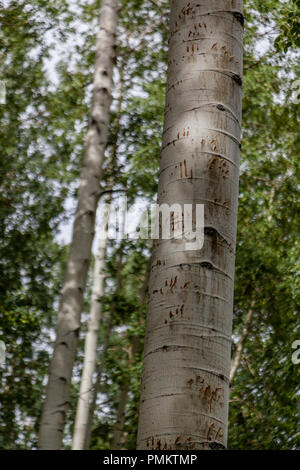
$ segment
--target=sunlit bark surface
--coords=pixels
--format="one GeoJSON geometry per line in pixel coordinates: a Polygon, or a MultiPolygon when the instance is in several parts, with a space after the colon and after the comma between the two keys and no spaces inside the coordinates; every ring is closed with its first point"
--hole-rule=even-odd
{"type": "Polygon", "coordinates": [[[243,31],[242,0],[208,0],[198,1],[172,0],[171,6],[169,63],[158,200],[159,204],[205,204],[205,239],[203,249],[194,251],[187,250],[185,240],[159,240],[154,243],[144,357],[138,439],[138,449],[221,449],[226,447],[227,441],[230,360],[237,214],[241,126],[243,31]]]}

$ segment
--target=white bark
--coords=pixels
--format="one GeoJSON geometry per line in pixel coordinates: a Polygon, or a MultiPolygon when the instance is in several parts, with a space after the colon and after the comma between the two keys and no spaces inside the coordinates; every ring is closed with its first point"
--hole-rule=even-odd
{"type": "Polygon", "coordinates": [[[115,141],[112,148],[108,171],[110,175],[106,190],[108,194],[104,195],[104,199],[103,216],[100,222],[101,226],[99,232],[99,244],[94,267],[93,284],[88,333],[85,340],[85,352],[82,376],[80,387],[80,393],[77,408],[73,440],[72,446],[73,450],[84,450],[86,446],[86,437],[88,434],[91,397],[93,396],[93,376],[96,369],[98,338],[102,309],[102,298],[104,294],[105,271],[105,267],[108,239],[108,227],[110,214],[111,194],[113,189],[116,170],[117,168],[117,159],[118,139],[120,128],[120,120],[123,98],[124,72],[123,61],[120,70],[119,93],[117,116],[117,121],[115,141]]]}
{"type": "Polygon", "coordinates": [[[86,428],[88,424],[89,414],[89,408],[92,394],[93,380],[93,376],[96,367],[97,355],[98,338],[102,309],[102,300],[104,293],[106,256],[108,239],[108,227],[110,211],[109,210],[109,201],[110,197],[107,195],[104,201],[107,205],[104,209],[101,221],[101,226],[105,229],[100,233],[97,253],[95,259],[90,315],[88,330],[85,341],[85,347],[83,368],[80,386],[80,390],[77,407],[73,440],[72,447],[73,450],[83,450],[85,445],[86,428]]]}
{"type": "Polygon", "coordinates": [[[196,1],[172,0],[171,5],[170,45],[165,117],[158,199],[158,204],[205,204],[205,246],[199,251],[186,251],[184,240],[159,240],[154,245],[145,343],[138,439],[138,449],[219,449],[226,448],[228,413],[230,360],[237,212],[241,125],[243,30],[242,0],[212,0],[196,1]]]}
{"type": "Polygon", "coordinates": [[[103,372],[104,372],[105,360],[108,348],[113,325],[113,321],[115,312],[115,303],[113,303],[106,327],[104,340],[101,353],[99,359],[97,370],[97,375],[95,383],[93,387],[92,400],[89,409],[88,423],[85,429],[85,433],[84,450],[89,450],[91,440],[94,417],[97,405],[97,399],[100,393],[101,389],[103,372]]]}
{"type": "Polygon", "coordinates": [[[74,223],[72,243],[70,249],[62,291],[57,323],[56,338],[52,360],[50,366],[48,383],[41,421],[39,441],[39,448],[55,450],[61,448],[63,436],[66,412],[69,406],[70,388],[73,367],[76,354],[83,299],[90,260],[92,243],[94,235],[95,216],[100,192],[100,183],[104,153],[107,142],[110,117],[110,108],[112,100],[112,80],[116,41],[116,32],[118,17],[118,0],[103,0],[100,15],[100,25],[96,43],[96,53],[93,96],[90,120],[86,141],[85,155],[80,180],[77,209],[74,223]]]}

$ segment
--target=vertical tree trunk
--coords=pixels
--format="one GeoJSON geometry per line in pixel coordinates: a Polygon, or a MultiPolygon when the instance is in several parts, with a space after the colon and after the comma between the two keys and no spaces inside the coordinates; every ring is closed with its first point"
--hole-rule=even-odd
{"type": "MultiPolygon", "coordinates": [[[[122,440],[124,432],[125,415],[125,411],[128,400],[128,396],[130,389],[130,376],[121,389],[118,402],[119,403],[116,422],[114,427],[113,442],[112,450],[121,450],[123,444],[122,440]]],[[[147,297],[151,264],[151,259],[149,259],[142,287],[139,293],[139,300],[141,305],[145,304],[147,297]]],[[[138,336],[134,336],[131,343],[131,357],[129,358],[129,362],[128,367],[130,367],[130,362],[135,361],[135,357],[141,340],[138,336]]],[[[142,321],[142,318],[139,319],[142,321]]]]}
{"type": "Polygon", "coordinates": [[[118,140],[120,129],[120,121],[123,98],[124,72],[124,66],[123,61],[120,70],[119,93],[115,140],[111,152],[110,162],[108,168],[110,175],[106,190],[109,194],[104,196],[106,207],[104,208],[103,217],[100,222],[101,226],[99,244],[95,262],[89,326],[87,335],[85,341],[85,351],[83,368],[75,422],[75,426],[72,447],[73,450],[84,450],[86,439],[93,385],[93,376],[96,369],[98,338],[102,308],[102,298],[104,293],[105,271],[105,267],[108,237],[108,229],[110,210],[108,209],[112,201],[111,193],[113,189],[114,182],[117,165],[117,158],[118,140]]]}
{"type": "Polygon", "coordinates": [[[115,306],[114,303],[112,308],[106,325],[104,341],[103,342],[103,347],[99,359],[97,370],[97,375],[95,383],[93,387],[92,400],[89,407],[88,423],[85,429],[85,433],[84,450],[89,450],[92,432],[93,422],[97,404],[97,399],[101,389],[103,372],[104,372],[106,354],[109,347],[109,343],[113,325],[113,321],[115,310],[115,306]]]}
{"type": "Polygon", "coordinates": [[[252,307],[248,312],[245,321],[241,336],[238,341],[236,347],[236,349],[231,361],[230,376],[230,384],[232,384],[234,378],[238,368],[241,362],[242,356],[244,349],[251,327],[254,312],[252,307]]]}
{"type": "MultiPolygon", "coordinates": [[[[109,219],[109,205],[103,210],[103,216],[101,220],[101,224],[104,229],[103,236],[100,235],[98,248],[95,260],[93,279],[93,283],[89,323],[88,330],[85,341],[85,347],[83,367],[75,423],[74,434],[72,446],[72,450],[83,450],[85,443],[86,428],[88,424],[89,410],[90,402],[92,394],[93,380],[93,376],[96,368],[97,354],[98,338],[100,322],[102,310],[102,298],[104,293],[105,273],[105,268],[108,238],[107,234],[109,219]]],[[[109,204],[111,197],[107,195],[105,202],[109,204]]]]}
{"type": "MultiPolygon", "coordinates": [[[[105,333],[103,344],[103,348],[99,358],[99,362],[98,367],[96,381],[93,390],[92,400],[89,411],[88,423],[86,427],[85,442],[84,449],[88,450],[90,446],[91,437],[92,433],[92,428],[97,401],[97,398],[100,392],[102,380],[102,376],[104,371],[105,361],[106,356],[109,345],[110,338],[113,326],[113,323],[117,306],[115,299],[111,304],[111,309],[107,323],[105,333]]],[[[115,293],[119,293],[118,292],[121,286],[121,274],[123,263],[123,251],[122,246],[120,249],[116,281],[115,293]]]]}
{"type": "Polygon", "coordinates": [[[112,100],[112,83],[113,67],[115,58],[116,32],[118,17],[118,0],[103,0],[100,15],[100,27],[96,43],[96,52],[93,99],[88,131],[86,141],[85,155],[80,180],[77,209],[74,223],[73,236],[68,259],[58,315],[56,334],[56,340],[52,360],[50,366],[48,383],[41,421],[39,441],[39,449],[61,449],[66,413],[69,404],[71,377],[77,348],[78,336],[84,294],[91,253],[91,248],[94,235],[95,216],[100,192],[99,186],[105,149],[107,142],[110,117],[110,108],[112,100]]]}
{"type": "Polygon", "coordinates": [[[130,388],[130,381],[126,381],[120,390],[118,400],[118,405],[117,418],[114,427],[113,439],[112,446],[112,450],[122,450],[123,444],[122,439],[124,432],[125,417],[127,402],[128,404],[128,396],[130,388]]]}
{"type": "MultiPolygon", "coordinates": [[[[128,401],[128,396],[130,389],[130,376],[127,376],[125,382],[120,390],[118,401],[118,405],[117,418],[114,427],[113,439],[112,446],[112,450],[122,450],[122,439],[124,431],[126,408],[128,401]]],[[[139,340],[139,338],[135,336],[132,340],[131,347],[131,352],[130,357],[128,363],[128,368],[133,360],[134,362],[139,340]]]]}
{"type": "Polygon", "coordinates": [[[205,237],[203,249],[195,251],[188,250],[184,240],[176,239],[157,241],[154,246],[145,342],[138,438],[138,449],[221,449],[226,447],[228,415],[230,362],[238,190],[241,126],[243,13],[241,0],[210,0],[198,1],[172,0],[171,5],[170,45],[165,117],[159,185],[158,204],[205,204],[205,237]]]}

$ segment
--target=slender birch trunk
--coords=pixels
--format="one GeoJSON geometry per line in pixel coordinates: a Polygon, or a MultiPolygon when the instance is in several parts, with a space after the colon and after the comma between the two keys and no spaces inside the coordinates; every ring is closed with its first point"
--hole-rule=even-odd
{"type": "MultiPolygon", "coordinates": [[[[92,428],[94,416],[97,404],[97,398],[101,390],[102,378],[104,370],[105,363],[105,359],[109,345],[110,338],[113,326],[113,323],[117,306],[116,301],[113,301],[107,323],[105,333],[103,344],[103,348],[99,358],[96,381],[94,385],[93,390],[92,401],[90,405],[88,421],[86,428],[84,449],[88,450],[90,446],[91,437],[92,433],[92,428]]],[[[119,291],[121,284],[121,274],[123,263],[123,251],[121,246],[119,256],[118,267],[117,271],[115,292],[117,293],[119,291]]]]}
{"type": "Polygon", "coordinates": [[[109,316],[108,321],[106,325],[105,334],[102,351],[100,355],[97,370],[97,375],[95,383],[93,387],[92,400],[89,409],[88,421],[87,425],[85,429],[85,433],[84,450],[89,450],[91,439],[93,422],[96,409],[97,405],[97,399],[100,392],[101,391],[102,379],[105,363],[105,359],[109,345],[110,338],[112,329],[113,323],[114,310],[112,310],[109,316]]]}
{"type": "Polygon", "coordinates": [[[238,343],[237,341],[236,349],[231,361],[230,376],[230,384],[232,384],[234,378],[238,368],[240,365],[246,341],[248,337],[251,327],[254,312],[252,308],[248,311],[246,318],[244,326],[242,331],[241,338],[240,336],[238,343]]]}
{"type": "Polygon", "coordinates": [[[78,400],[72,448],[74,450],[84,450],[86,427],[88,425],[89,407],[92,394],[93,381],[93,377],[96,367],[98,339],[100,323],[102,311],[102,300],[104,293],[106,256],[107,251],[108,237],[107,233],[110,213],[109,206],[111,197],[107,195],[105,199],[106,206],[104,208],[103,215],[101,222],[103,229],[99,235],[99,241],[97,253],[95,259],[90,315],[88,330],[85,341],[85,347],[83,368],[80,386],[80,391],[78,400]]]}
{"type": "Polygon", "coordinates": [[[55,450],[61,448],[65,422],[65,417],[69,404],[72,373],[77,347],[80,322],[83,300],[91,254],[91,247],[93,242],[96,210],[100,193],[100,182],[105,148],[107,144],[112,96],[113,67],[115,58],[116,33],[119,9],[117,0],[103,0],[100,15],[99,33],[97,34],[93,98],[86,143],[85,155],[79,183],[78,203],[73,230],[73,237],[70,249],[62,291],[56,331],[56,340],[52,360],[50,366],[48,383],[41,421],[39,441],[39,448],[55,450]]]}
{"type": "Polygon", "coordinates": [[[99,244],[94,267],[93,284],[88,333],[85,340],[85,351],[83,369],[80,387],[80,392],[78,401],[73,440],[72,447],[73,450],[84,450],[89,420],[90,403],[92,395],[93,383],[93,376],[96,369],[98,339],[102,309],[102,298],[104,294],[105,268],[108,239],[108,226],[110,213],[111,195],[113,189],[117,163],[118,138],[120,130],[120,120],[123,98],[124,72],[124,65],[123,60],[120,69],[119,92],[117,111],[117,120],[115,141],[112,148],[110,162],[108,166],[110,175],[106,190],[104,210],[99,235],[99,244]]]}
{"type": "Polygon", "coordinates": [[[170,43],[165,117],[158,199],[158,204],[205,204],[204,247],[200,250],[188,250],[184,239],[158,240],[154,245],[147,320],[138,435],[138,449],[224,449],[227,443],[230,361],[238,192],[241,127],[243,32],[242,0],[208,0],[200,1],[172,0],[171,7],[170,43]]]}

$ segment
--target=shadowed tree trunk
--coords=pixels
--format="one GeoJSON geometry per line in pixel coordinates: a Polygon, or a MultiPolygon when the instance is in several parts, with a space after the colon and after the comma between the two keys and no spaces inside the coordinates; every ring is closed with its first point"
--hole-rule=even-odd
{"type": "Polygon", "coordinates": [[[104,153],[107,143],[112,97],[112,79],[115,56],[116,38],[116,32],[118,17],[118,0],[103,0],[100,15],[100,25],[96,43],[96,52],[94,82],[92,105],[86,141],[85,156],[81,173],[77,207],[73,230],[73,236],[68,259],[58,315],[56,334],[56,338],[52,360],[50,366],[48,383],[40,427],[39,448],[55,450],[61,448],[65,422],[65,416],[69,406],[72,372],[77,349],[78,337],[83,300],[91,254],[91,247],[93,242],[96,210],[100,193],[100,183],[104,153]]]}
{"type": "MultiPolygon", "coordinates": [[[[127,379],[122,387],[120,391],[118,403],[119,403],[116,422],[114,427],[114,431],[112,449],[115,450],[121,450],[123,445],[123,440],[125,417],[126,406],[128,401],[128,397],[130,389],[130,377],[127,377],[127,379]]],[[[147,264],[147,268],[144,281],[141,289],[139,293],[139,300],[141,305],[144,305],[146,302],[148,290],[149,279],[151,264],[150,258],[147,264]]],[[[133,336],[131,344],[131,352],[128,367],[130,367],[130,363],[136,360],[136,354],[138,350],[141,338],[137,336],[133,336]]]]}
{"type": "MultiPolygon", "coordinates": [[[[123,439],[126,410],[131,383],[130,382],[130,377],[128,376],[125,381],[120,390],[118,400],[118,405],[117,418],[114,426],[114,430],[112,446],[112,450],[121,450],[123,446],[122,437],[123,439]]],[[[137,348],[139,343],[139,339],[136,335],[132,340],[130,357],[128,363],[128,368],[130,365],[135,359],[137,348]]]]}
{"type": "MultiPolygon", "coordinates": [[[[109,347],[110,338],[113,326],[114,319],[117,307],[117,303],[115,299],[112,303],[111,308],[107,322],[105,332],[102,351],[101,352],[98,363],[97,374],[96,380],[93,388],[92,401],[90,405],[89,412],[88,422],[85,431],[85,444],[84,449],[88,450],[90,446],[94,416],[97,404],[97,399],[101,389],[102,379],[103,373],[104,371],[106,354],[109,347]]],[[[118,266],[116,276],[116,280],[115,295],[119,292],[121,285],[121,273],[123,265],[123,245],[121,245],[119,255],[118,266]]]]}
{"type": "MultiPolygon", "coordinates": [[[[247,314],[243,328],[242,333],[236,345],[236,348],[233,356],[231,361],[230,376],[230,384],[232,384],[233,380],[238,369],[240,365],[245,345],[246,342],[251,329],[252,321],[254,312],[252,307],[250,309],[247,314]]],[[[253,308],[254,306],[254,302],[252,302],[253,308]]]]}
{"type": "Polygon", "coordinates": [[[203,204],[205,208],[204,247],[193,251],[184,239],[159,240],[154,244],[145,342],[138,438],[138,449],[224,449],[227,444],[230,360],[237,214],[241,126],[243,31],[242,0],[212,0],[196,1],[172,0],[171,6],[170,43],[165,116],[158,195],[158,204],[179,204],[183,210],[184,204],[203,204]]]}

